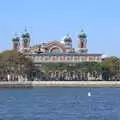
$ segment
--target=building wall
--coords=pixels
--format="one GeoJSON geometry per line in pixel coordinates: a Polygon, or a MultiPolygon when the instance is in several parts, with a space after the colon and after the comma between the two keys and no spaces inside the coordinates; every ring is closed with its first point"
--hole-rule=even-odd
{"type": "Polygon", "coordinates": [[[76,55],[77,54],[72,54],[68,53],[70,54],[59,54],[61,55],[57,54],[56,55],[54,54],[34,54],[28,55],[33,61],[35,63],[50,63],[48,62],[55,63],[57,62],[60,63],[58,62],[63,63],[72,63],[87,62],[101,62],[101,54],[88,54],[84,55],[80,54],[76,55]]]}

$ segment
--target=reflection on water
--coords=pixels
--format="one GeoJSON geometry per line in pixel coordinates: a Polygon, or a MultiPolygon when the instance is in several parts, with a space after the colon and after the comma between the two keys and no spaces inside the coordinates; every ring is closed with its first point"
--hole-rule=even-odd
{"type": "Polygon", "coordinates": [[[120,120],[120,114],[119,116],[120,110],[120,88],[95,88],[89,89],[91,88],[64,88],[60,87],[56,88],[51,88],[47,87],[49,88],[44,88],[24,89],[0,89],[0,120],[120,120]],[[91,96],[89,98],[88,94],[89,90],[91,92],[91,96]]]}

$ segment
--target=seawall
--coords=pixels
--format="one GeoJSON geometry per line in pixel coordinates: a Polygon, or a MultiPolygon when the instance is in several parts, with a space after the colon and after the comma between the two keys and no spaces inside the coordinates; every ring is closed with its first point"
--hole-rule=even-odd
{"type": "Polygon", "coordinates": [[[32,87],[32,82],[30,81],[19,82],[17,81],[6,81],[4,82],[0,82],[0,88],[28,88],[32,87]]]}
{"type": "Polygon", "coordinates": [[[38,87],[120,87],[120,81],[30,81],[18,82],[14,82],[8,81],[10,82],[0,82],[0,88],[23,88],[38,87]]]}

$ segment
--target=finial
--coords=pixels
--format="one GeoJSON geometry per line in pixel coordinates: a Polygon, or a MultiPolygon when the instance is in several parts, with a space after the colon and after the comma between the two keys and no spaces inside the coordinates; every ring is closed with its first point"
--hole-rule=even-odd
{"type": "Polygon", "coordinates": [[[27,32],[27,28],[25,24],[25,29],[24,30],[26,34],[27,32]]]}
{"type": "Polygon", "coordinates": [[[27,32],[27,28],[25,28],[24,32],[25,30],[25,34],[27,32]]]}
{"type": "Polygon", "coordinates": [[[67,33],[66,36],[69,37],[70,35],[70,33],[67,33]]]}
{"type": "Polygon", "coordinates": [[[82,27],[81,32],[84,32],[83,28],[82,27]]]}
{"type": "Polygon", "coordinates": [[[17,33],[15,31],[14,36],[17,37],[17,33]]]}

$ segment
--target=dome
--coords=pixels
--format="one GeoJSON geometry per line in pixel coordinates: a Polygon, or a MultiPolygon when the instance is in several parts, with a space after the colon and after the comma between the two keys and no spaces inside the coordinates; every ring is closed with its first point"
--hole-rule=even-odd
{"type": "Polygon", "coordinates": [[[30,37],[30,34],[28,33],[24,33],[22,36],[23,38],[26,37],[30,37]]]}
{"type": "Polygon", "coordinates": [[[86,38],[87,37],[84,31],[82,29],[80,33],[78,36],[80,38],[86,38]]]}
{"type": "Polygon", "coordinates": [[[14,41],[19,41],[21,39],[19,37],[15,37],[11,40],[14,41]]]}
{"type": "Polygon", "coordinates": [[[68,35],[66,35],[66,37],[65,35],[63,39],[65,42],[69,41],[67,42],[72,42],[72,40],[70,36],[68,35]]]}
{"type": "Polygon", "coordinates": [[[29,32],[28,34],[26,27],[25,30],[25,31],[23,35],[22,36],[23,38],[27,37],[28,39],[30,36],[29,32]]]}

